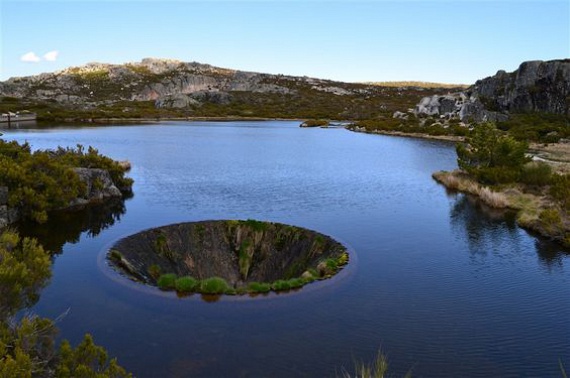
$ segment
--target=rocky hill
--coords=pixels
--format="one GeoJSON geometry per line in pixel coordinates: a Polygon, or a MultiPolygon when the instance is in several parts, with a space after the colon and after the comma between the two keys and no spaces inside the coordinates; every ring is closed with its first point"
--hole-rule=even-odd
{"type": "Polygon", "coordinates": [[[12,78],[0,84],[0,109],[32,108],[38,112],[41,118],[76,117],[127,117],[168,115],[181,116],[233,116],[356,119],[370,118],[399,109],[411,107],[427,94],[443,93],[449,89],[412,87],[387,87],[369,84],[345,83],[311,78],[240,71],[215,67],[205,64],[159,59],[145,59],[140,62],[121,65],[94,63],[53,73],[46,73],[35,76],[12,78]]]}
{"type": "Polygon", "coordinates": [[[475,84],[464,91],[446,95],[438,95],[423,98],[415,108],[415,115],[438,115],[447,118],[458,118],[465,121],[505,120],[509,114],[539,112],[570,116],[570,59],[547,61],[531,61],[522,63],[516,71],[510,73],[500,70],[493,76],[478,80],[475,84]]]}

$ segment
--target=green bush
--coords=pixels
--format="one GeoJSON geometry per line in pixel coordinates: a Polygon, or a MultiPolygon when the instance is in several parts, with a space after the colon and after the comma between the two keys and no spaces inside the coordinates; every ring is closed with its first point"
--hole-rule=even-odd
{"type": "Polygon", "coordinates": [[[184,276],[184,277],[177,278],[175,282],[175,288],[177,292],[186,293],[190,293],[196,291],[200,284],[200,281],[199,281],[192,277],[188,276],[184,276]]]}
{"type": "Polygon", "coordinates": [[[271,285],[267,283],[252,282],[248,284],[248,292],[253,293],[266,293],[270,291],[271,289],[271,285]]]}
{"type": "Polygon", "coordinates": [[[271,284],[271,288],[275,291],[277,292],[280,291],[286,291],[291,289],[291,287],[289,281],[283,280],[277,280],[271,284]]]}
{"type": "Polygon", "coordinates": [[[518,181],[520,174],[520,170],[510,167],[499,166],[497,167],[492,167],[478,168],[472,172],[475,176],[478,181],[484,184],[489,184],[491,185],[512,183],[518,181]]]}
{"type": "Polygon", "coordinates": [[[522,169],[520,175],[520,182],[524,183],[528,185],[541,186],[545,186],[550,184],[552,175],[552,168],[547,164],[543,162],[534,162],[525,165],[522,169]]]}
{"type": "Polygon", "coordinates": [[[204,280],[200,282],[200,292],[207,294],[220,294],[227,293],[232,291],[232,289],[224,279],[219,277],[211,277],[204,280]]]}
{"type": "Polygon", "coordinates": [[[287,281],[288,284],[291,289],[298,288],[302,287],[305,283],[305,281],[301,278],[292,278],[287,281]]]}
{"type": "Polygon", "coordinates": [[[171,290],[175,289],[175,283],[177,278],[176,274],[172,273],[162,274],[158,279],[157,282],[158,287],[162,290],[171,290]]]}

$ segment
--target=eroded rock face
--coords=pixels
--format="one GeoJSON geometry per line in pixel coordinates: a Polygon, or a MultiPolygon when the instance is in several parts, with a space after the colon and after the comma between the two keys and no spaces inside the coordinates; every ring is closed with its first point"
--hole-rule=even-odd
{"type": "Polygon", "coordinates": [[[570,59],[546,61],[531,61],[522,63],[516,71],[509,73],[501,70],[495,75],[478,81],[464,92],[453,93],[443,96],[437,95],[423,98],[414,110],[415,115],[438,116],[445,118],[457,118],[465,122],[499,121],[507,119],[510,112],[518,113],[525,112],[542,112],[566,115],[570,116],[570,59]]]}
{"type": "Polygon", "coordinates": [[[199,280],[215,277],[222,277],[231,286],[235,288],[243,287],[252,282],[264,282],[268,283],[311,275],[316,279],[335,274],[330,268],[332,260],[347,259],[346,248],[328,236],[306,229],[282,224],[247,220],[249,221],[210,221],[176,224],[144,231],[120,240],[109,251],[109,260],[129,277],[156,286],[158,273],[173,273],[179,276],[190,276],[199,280]]]}

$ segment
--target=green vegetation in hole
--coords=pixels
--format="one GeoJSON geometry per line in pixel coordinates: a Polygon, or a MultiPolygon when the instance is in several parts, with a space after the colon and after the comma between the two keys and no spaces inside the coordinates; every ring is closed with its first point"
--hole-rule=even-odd
{"type": "Polygon", "coordinates": [[[349,260],[349,256],[347,252],[343,252],[337,259],[337,265],[339,266],[343,266],[347,264],[349,260]]]}
{"type": "Polygon", "coordinates": [[[192,277],[188,276],[183,276],[185,277],[180,277],[176,279],[175,284],[175,288],[177,292],[184,293],[188,293],[195,292],[198,287],[199,287],[200,283],[201,282],[192,277]]]}
{"type": "Polygon", "coordinates": [[[274,246],[277,251],[279,251],[283,250],[284,246],[286,245],[287,239],[286,233],[282,231],[280,231],[276,236],[274,240],[274,246]]]}
{"type": "Polygon", "coordinates": [[[203,239],[205,235],[205,229],[204,225],[200,224],[197,224],[194,228],[196,236],[198,240],[203,240],[203,239]]]}
{"type": "Polygon", "coordinates": [[[293,289],[302,287],[306,282],[306,281],[301,278],[292,278],[287,281],[289,285],[290,288],[293,289]]]}
{"type": "Polygon", "coordinates": [[[156,264],[153,264],[149,266],[147,270],[148,274],[155,280],[158,280],[159,276],[160,277],[162,273],[161,267],[156,264]]]}
{"type": "Polygon", "coordinates": [[[251,293],[267,293],[267,292],[271,291],[271,286],[269,283],[251,282],[250,282],[247,287],[247,291],[251,293]]]}
{"type": "Polygon", "coordinates": [[[253,243],[251,239],[245,239],[241,244],[239,249],[238,256],[239,261],[240,273],[242,275],[243,279],[247,279],[251,262],[253,251],[250,250],[253,248],[253,243]]]}
{"type": "Polygon", "coordinates": [[[330,271],[334,272],[338,269],[339,265],[337,260],[334,258],[329,258],[325,260],[326,266],[330,271]]]}
{"type": "Polygon", "coordinates": [[[166,273],[168,274],[163,274],[158,278],[157,283],[158,287],[162,290],[171,290],[175,289],[175,283],[177,278],[176,274],[172,273],[166,273]]]}
{"type": "Polygon", "coordinates": [[[210,277],[200,282],[200,292],[206,294],[221,294],[228,293],[232,292],[232,289],[224,279],[219,277],[210,277]]]}
{"type": "Polygon", "coordinates": [[[245,221],[244,220],[244,224],[249,227],[254,231],[259,232],[265,231],[268,227],[270,225],[266,222],[249,219],[245,221]]]}
{"type": "Polygon", "coordinates": [[[122,258],[122,254],[117,250],[113,249],[110,252],[110,258],[115,261],[121,261],[123,257],[122,258]]]}
{"type": "Polygon", "coordinates": [[[155,249],[158,254],[163,256],[172,261],[174,260],[174,255],[173,251],[169,248],[168,243],[168,241],[166,235],[161,231],[160,231],[155,240],[154,245],[155,249]]]}
{"type": "Polygon", "coordinates": [[[291,289],[291,287],[288,281],[289,280],[278,280],[276,281],[271,284],[272,291],[273,290],[277,292],[282,291],[286,291],[291,289]]]}

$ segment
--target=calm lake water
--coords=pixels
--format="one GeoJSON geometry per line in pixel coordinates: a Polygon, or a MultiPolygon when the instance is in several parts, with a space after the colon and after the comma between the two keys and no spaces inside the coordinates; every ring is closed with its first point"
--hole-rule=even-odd
{"type": "Polygon", "coordinates": [[[304,377],[339,376],[344,369],[351,371],[355,361],[371,361],[380,348],[388,355],[392,373],[399,377],[411,369],[416,377],[560,377],[559,360],[570,370],[570,254],[555,245],[527,234],[515,225],[512,216],[492,213],[463,195],[449,194],[431,178],[432,171],[456,168],[454,145],[441,142],[353,133],[342,129],[300,129],[297,122],[274,121],[270,122],[168,122],[155,125],[8,130],[3,138],[30,142],[33,148],[91,145],[115,159],[131,161],[135,196],[121,204],[70,215],[53,216],[51,223],[38,230],[23,224],[21,232],[37,234],[51,249],[62,251],[54,258],[53,277],[33,311],[42,316],[55,318],[69,309],[69,314],[60,321],[61,336],[77,343],[87,331],[137,377],[238,376],[304,377]],[[134,287],[110,276],[100,255],[118,238],[152,227],[184,221],[251,218],[293,224],[328,234],[352,247],[358,260],[349,275],[321,287],[267,298],[223,298],[213,303],[196,296],[180,298],[134,287]]]}

